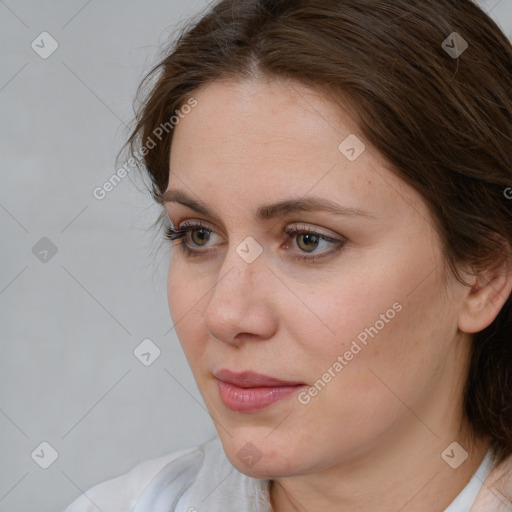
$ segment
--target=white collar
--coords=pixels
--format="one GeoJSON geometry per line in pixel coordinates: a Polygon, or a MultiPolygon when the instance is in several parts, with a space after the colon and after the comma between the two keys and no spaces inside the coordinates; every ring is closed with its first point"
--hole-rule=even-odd
{"type": "Polygon", "coordinates": [[[482,487],[484,482],[491,472],[492,468],[491,452],[490,448],[486,454],[480,465],[468,483],[452,502],[445,510],[444,512],[467,512],[469,511],[482,487]]]}

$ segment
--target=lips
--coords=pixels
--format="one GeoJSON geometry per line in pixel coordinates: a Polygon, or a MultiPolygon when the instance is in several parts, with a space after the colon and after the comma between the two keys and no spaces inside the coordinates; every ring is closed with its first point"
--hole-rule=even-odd
{"type": "Polygon", "coordinates": [[[213,373],[218,380],[229,383],[242,388],[265,387],[295,386],[304,384],[303,382],[289,381],[285,381],[261,374],[256,373],[249,371],[238,373],[225,369],[213,373]]]}
{"type": "Polygon", "coordinates": [[[295,381],[287,381],[249,371],[238,373],[223,369],[213,373],[218,381],[218,385],[220,396],[226,407],[233,411],[247,413],[255,412],[267,407],[280,400],[294,393],[305,385],[304,383],[295,381]]]}

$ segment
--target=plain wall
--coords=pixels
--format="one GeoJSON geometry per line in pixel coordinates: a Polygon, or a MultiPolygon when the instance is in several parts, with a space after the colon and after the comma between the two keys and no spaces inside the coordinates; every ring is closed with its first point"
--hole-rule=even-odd
{"type": "MultiPolygon", "coordinates": [[[[141,78],[157,60],[161,46],[189,15],[205,9],[208,3],[200,0],[154,0],[147,2],[128,0],[56,0],[47,2],[8,0],[0,3],[0,129],[1,151],[0,224],[2,236],[0,280],[1,343],[0,378],[0,512],[58,512],[91,485],[125,472],[143,460],[202,442],[216,434],[174,333],[167,306],[166,283],[169,249],[159,249],[150,228],[158,213],[142,181],[132,172],[100,201],[92,193],[117,170],[115,158],[125,140],[133,114],[132,101],[141,78]],[[148,337],[162,353],[151,365],[145,367],[132,351],[148,337]],[[50,51],[52,42],[46,36],[38,37],[45,30],[59,43],[56,52],[44,59],[30,46],[34,39],[39,52],[50,51]],[[48,447],[38,448],[41,442],[49,442],[59,456],[47,470],[37,465],[52,456],[48,447]]],[[[510,37],[512,33],[512,0],[490,0],[481,2],[510,37]]]]}

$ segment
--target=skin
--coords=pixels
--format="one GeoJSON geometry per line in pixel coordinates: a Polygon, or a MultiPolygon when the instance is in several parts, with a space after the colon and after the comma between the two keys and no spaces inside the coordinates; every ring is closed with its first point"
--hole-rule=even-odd
{"type": "MultiPolygon", "coordinates": [[[[351,163],[337,148],[350,133],[364,139],[350,114],[321,94],[298,83],[256,78],[214,82],[193,93],[199,105],[176,126],[171,153],[169,190],[179,190],[207,206],[216,216],[204,215],[178,202],[165,203],[168,214],[176,229],[185,221],[200,223],[213,231],[202,246],[199,236],[185,238],[193,248],[204,253],[190,258],[175,241],[168,277],[168,303],[178,337],[231,464],[251,477],[273,479],[270,492],[274,511],[443,511],[464,487],[486,454],[489,439],[478,439],[472,444],[462,417],[462,397],[467,371],[471,335],[492,322],[512,287],[510,275],[482,284],[474,278],[471,286],[464,286],[443,271],[443,254],[431,217],[421,196],[389,170],[389,164],[368,144],[360,157],[351,163]],[[364,329],[374,325],[397,302],[403,307],[306,406],[294,394],[254,414],[230,411],[221,400],[213,372],[223,367],[239,372],[248,370],[313,386],[364,329]],[[261,205],[314,195],[365,211],[367,216],[339,216],[320,211],[302,212],[261,220],[254,215],[261,205]],[[340,251],[312,263],[295,258],[299,255],[312,255],[300,234],[287,239],[282,230],[289,226],[305,226],[346,242],[340,251]],[[455,440],[470,454],[457,469],[452,469],[440,455],[455,440]],[[250,235],[264,250],[256,260],[248,264],[235,250],[250,235]],[[250,468],[236,453],[250,441],[262,459],[250,468]]],[[[337,246],[322,241],[312,254],[326,254],[337,246]]]]}

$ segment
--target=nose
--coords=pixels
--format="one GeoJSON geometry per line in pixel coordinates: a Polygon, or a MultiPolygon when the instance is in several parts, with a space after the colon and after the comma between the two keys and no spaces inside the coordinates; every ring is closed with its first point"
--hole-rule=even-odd
{"type": "Polygon", "coordinates": [[[270,339],[277,330],[277,312],[275,307],[272,303],[272,297],[275,286],[275,277],[265,264],[263,255],[251,263],[246,262],[235,250],[230,248],[220,269],[218,279],[213,289],[205,312],[204,319],[206,329],[213,338],[221,342],[236,346],[250,340],[263,340],[270,339]]]}

